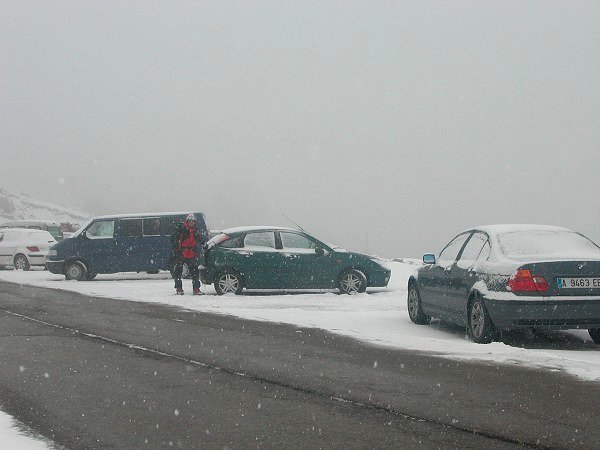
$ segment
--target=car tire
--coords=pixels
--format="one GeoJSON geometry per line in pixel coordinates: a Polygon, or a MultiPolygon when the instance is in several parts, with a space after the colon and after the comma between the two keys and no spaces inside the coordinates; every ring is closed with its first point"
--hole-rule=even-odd
{"type": "Polygon", "coordinates": [[[430,323],[431,317],[423,313],[421,300],[420,295],[415,282],[411,282],[408,289],[407,301],[407,305],[409,316],[412,322],[416,324],[422,325],[426,325],[430,323]]]}
{"type": "Polygon", "coordinates": [[[594,328],[588,330],[590,336],[594,343],[599,344],[600,344],[600,328],[594,328]]]}
{"type": "Polygon", "coordinates": [[[232,270],[228,270],[218,275],[214,282],[215,291],[219,295],[227,294],[228,293],[233,293],[239,296],[242,292],[244,285],[243,279],[240,274],[232,270]]]}
{"type": "Polygon", "coordinates": [[[28,260],[26,256],[22,254],[18,254],[14,257],[13,261],[13,265],[15,270],[21,270],[26,271],[30,270],[30,265],[28,260]]]}
{"type": "Polygon", "coordinates": [[[471,303],[468,312],[468,333],[474,343],[485,344],[490,343],[496,339],[496,331],[481,297],[476,296],[471,303]]]}
{"type": "Polygon", "coordinates": [[[367,285],[367,280],[365,275],[360,271],[355,269],[351,269],[345,271],[341,273],[338,279],[338,288],[341,293],[348,294],[353,294],[362,293],[366,291],[367,285]]]}
{"type": "Polygon", "coordinates": [[[86,280],[88,276],[88,272],[86,266],[80,261],[72,261],[66,265],[64,273],[67,280],[71,280],[82,281],[86,280]]]}

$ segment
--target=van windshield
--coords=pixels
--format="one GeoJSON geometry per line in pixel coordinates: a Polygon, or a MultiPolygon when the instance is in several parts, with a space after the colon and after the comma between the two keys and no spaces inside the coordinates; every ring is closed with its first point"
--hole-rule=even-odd
{"type": "Polygon", "coordinates": [[[82,225],[81,226],[76,232],[75,231],[71,237],[76,237],[80,235],[91,223],[93,220],[94,219],[90,219],[82,225]]]}

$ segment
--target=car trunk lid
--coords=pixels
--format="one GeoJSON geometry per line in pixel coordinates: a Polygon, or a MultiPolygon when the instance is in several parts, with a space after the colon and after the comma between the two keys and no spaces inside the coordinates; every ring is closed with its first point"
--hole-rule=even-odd
{"type": "MultiPolygon", "coordinates": [[[[548,296],[600,296],[600,261],[586,261],[570,260],[568,261],[561,261],[530,263],[520,267],[520,270],[528,270],[536,281],[536,286],[540,276],[546,281],[547,289],[538,291],[539,295],[548,296]]],[[[521,292],[522,295],[531,295],[531,292],[521,292]]]]}

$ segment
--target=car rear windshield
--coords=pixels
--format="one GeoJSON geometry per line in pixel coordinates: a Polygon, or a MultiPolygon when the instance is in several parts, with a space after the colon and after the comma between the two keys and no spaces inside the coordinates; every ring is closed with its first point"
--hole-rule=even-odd
{"type": "Polygon", "coordinates": [[[532,230],[530,231],[519,231],[502,233],[498,235],[498,240],[504,254],[511,259],[520,260],[528,260],[541,259],[545,260],[558,259],[600,259],[600,248],[587,238],[575,232],[564,230],[532,230]]]}

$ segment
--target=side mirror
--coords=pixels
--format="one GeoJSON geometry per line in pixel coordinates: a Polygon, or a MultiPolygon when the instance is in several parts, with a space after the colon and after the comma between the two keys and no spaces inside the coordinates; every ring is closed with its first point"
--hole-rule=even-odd
{"type": "Polygon", "coordinates": [[[435,264],[436,260],[436,258],[434,254],[424,254],[422,258],[424,264],[435,264]]]}
{"type": "Polygon", "coordinates": [[[315,253],[318,255],[323,255],[325,253],[323,248],[321,247],[316,247],[315,249],[315,253]]]}
{"type": "Polygon", "coordinates": [[[84,230],[81,234],[82,237],[87,238],[87,232],[85,231],[84,230]]]}

